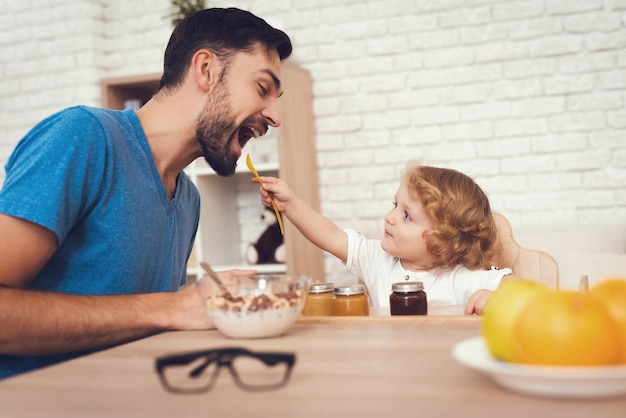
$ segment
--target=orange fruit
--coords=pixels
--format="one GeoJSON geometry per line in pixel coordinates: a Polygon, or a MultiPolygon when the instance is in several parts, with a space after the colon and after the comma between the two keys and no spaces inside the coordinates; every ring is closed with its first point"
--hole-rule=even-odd
{"type": "Polygon", "coordinates": [[[588,294],[571,291],[551,291],[536,295],[526,308],[514,327],[514,350],[519,362],[531,364],[579,366],[598,366],[618,363],[620,351],[617,325],[603,303],[588,294]]]}
{"type": "Polygon", "coordinates": [[[617,324],[619,330],[620,344],[620,363],[626,364],[626,278],[613,277],[615,278],[608,278],[597,283],[590,288],[590,295],[601,301],[608,310],[614,320],[617,324]]]}
{"type": "Polygon", "coordinates": [[[512,277],[504,280],[492,294],[488,300],[483,311],[482,332],[486,345],[493,356],[503,361],[514,362],[516,358],[513,348],[513,325],[537,292],[549,290],[546,286],[538,282],[516,277],[512,277]]]}

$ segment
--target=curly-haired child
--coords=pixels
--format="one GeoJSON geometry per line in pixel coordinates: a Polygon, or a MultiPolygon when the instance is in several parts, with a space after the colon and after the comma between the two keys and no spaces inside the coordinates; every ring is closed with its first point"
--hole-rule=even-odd
{"type": "Polygon", "coordinates": [[[296,195],[283,180],[264,176],[260,191],[264,205],[270,206],[270,194],[279,209],[298,229],[313,244],[339,258],[350,272],[362,278],[369,291],[371,304],[375,306],[388,306],[392,283],[404,281],[422,281],[430,305],[464,305],[466,314],[482,314],[485,303],[504,277],[512,273],[509,268],[498,269],[494,267],[501,253],[496,227],[487,196],[469,176],[455,170],[409,163],[402,173],[400,185],[394,198],[393,207],[384,217],[384,236],[382,240],[370,239],[351,229],[342,230],[332,221],[311,208],[296,195]]]}

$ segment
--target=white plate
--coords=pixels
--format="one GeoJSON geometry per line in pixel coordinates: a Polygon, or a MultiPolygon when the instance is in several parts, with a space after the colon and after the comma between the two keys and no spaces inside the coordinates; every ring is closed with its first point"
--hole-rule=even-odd
{"type": "Polygon", "coordinates": [[[482,337],[475,337],[458,343],[453,347],[452,356],[461,364],[485,373],[501,385],[514,391],[537,395],[564,398],[581,398],[611,396],[626,394],[626,366],[585,367],[565,366],[537,366],[508,363],[495,359],[490,353],[482,337]]]}

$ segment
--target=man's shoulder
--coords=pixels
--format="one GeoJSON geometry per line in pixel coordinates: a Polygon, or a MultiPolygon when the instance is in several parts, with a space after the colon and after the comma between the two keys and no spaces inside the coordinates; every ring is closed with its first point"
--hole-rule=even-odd
{"type": "Polygon", "coordinates": [[[64,117],[70,119],[76,119],[83,120],[87,119],[98,120],[104,123],[115,120],[117,121],[126,119],[124,111],[105,108],[96,107],[81,105],[69,107],[57,113],[60,117],[64,117]]]}
{"type": "Polygon", "coordinates": [[[53,129],[57,131],[71,131],[86,132],[92,127],[107,125],[115,121],[121,121],[124,117],[122,111],[86,106],[81,105],[65,108],[47,117],[34,127],[34,132],[53,129]]]}

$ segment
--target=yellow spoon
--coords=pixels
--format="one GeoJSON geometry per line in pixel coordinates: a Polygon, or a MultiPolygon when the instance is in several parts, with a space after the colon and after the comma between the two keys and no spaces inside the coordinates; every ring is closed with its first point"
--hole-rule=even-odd
{"type": "MultiPolygon", "coordinates": [[[[246,159],[246,163],[248,168],[255,176],[261,185],[263,183],[259,175],[252,162],[249,154],[247,154],[246,159]]],[[[270,195],[270,200],[278,221],[280,229],[282,235],[284,235],[284,229],[280,213],[278,210],[276,205],[272,197],[270,195]]]]}

